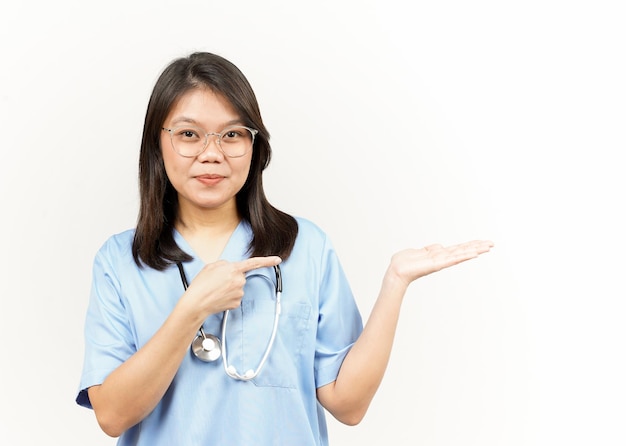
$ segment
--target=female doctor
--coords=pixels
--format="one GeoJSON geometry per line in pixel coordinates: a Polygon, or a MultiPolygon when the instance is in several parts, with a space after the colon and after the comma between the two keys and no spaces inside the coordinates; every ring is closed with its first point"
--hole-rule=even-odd
{"type": "Polygon", "coordinates": [[[91,294],[85,322],[85,358],[76,403],[93,409],[103,431],[123,445],[328,445],[325,410],[341,422],[353,426],[362,420],[380,384],[389,359],[403,296],[409,284],[418,278],[483,254],[492,247],[491,241],[473,241],[454,246],[433,245],[420,249],[407,249],[392,256],[376,302],[365,328],[332,244],[322,230],[306,219],[293,217],[273,207],[265,197],[261,177],[271,158],[268,130],[264,126],[254,92],[240,69],[222,57],[208,53],[196,53],[174,60],[161,74],[152,92],[145,119],[139,162],[140,208],[136,228],[111,236],[95,255],[91,294]]]}

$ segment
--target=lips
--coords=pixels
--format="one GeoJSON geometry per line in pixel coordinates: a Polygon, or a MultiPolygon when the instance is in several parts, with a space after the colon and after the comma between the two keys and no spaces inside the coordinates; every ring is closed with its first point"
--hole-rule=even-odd
{"type": "Polygon", "coordinates": [[[201,175],[195,176],[195,179],[205,185],[214,185],[218,183],[225,178],[224,176],[216,174],[205,174],[201,175]]]}

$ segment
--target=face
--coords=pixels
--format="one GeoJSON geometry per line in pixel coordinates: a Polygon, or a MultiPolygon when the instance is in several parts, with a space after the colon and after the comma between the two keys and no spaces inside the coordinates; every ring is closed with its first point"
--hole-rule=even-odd
{"type": "MultiPolygon", "coordinates": [[[[183,157],[174,150],[168,131],[161,131],[162,153],[167,176],[178,194],[181,215],[188,211],[207,210],[230,212],[236,212],[235,197],[246,181],[251,164],[252,150],[240,157],[232,158],[225,156],[220,149],[216,136],[209,136],[208,144],[203,152],[193,157],[183,157]]],[[[176,102],[162,126],[169,129],[185,126],[192,126],[207,132],[221,133],[225,129],[233,125],[244,125],[240,117],[225,97],[208,89],[195,89],[189,91],[176,102]]]]}

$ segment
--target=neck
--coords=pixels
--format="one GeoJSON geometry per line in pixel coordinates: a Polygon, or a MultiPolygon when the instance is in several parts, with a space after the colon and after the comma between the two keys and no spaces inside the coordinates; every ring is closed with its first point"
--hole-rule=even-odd
{"type": "Polygon", "coordinates": [[[225,206],[219,209],[207,209],[191,208],[186,210],[184,206],[180,206],[177,220],[175,226],[178,231],[190,245],[194,252],[194,256],[198,257],[206,263],[211,263],[217,261],[221,255],[233,232],[239,223],[240,218],[235,205],[231,206],[225,206]]]}
{"type": "Polygon", "coordinates": [[[234,201],[226,205],[217,209],[201,209],[194,207],[188,207],[181,203],[179,205],[178,214],[175,227],[182,235],[206,235],[213,236],[227,232],[232,232],[241,220],[234,201]]]}

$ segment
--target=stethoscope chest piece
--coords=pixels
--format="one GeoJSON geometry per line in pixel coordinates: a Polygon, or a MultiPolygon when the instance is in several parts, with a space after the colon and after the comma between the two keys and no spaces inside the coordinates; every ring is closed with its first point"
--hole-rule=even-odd
{"type": "Polygon", "coordinates": [[[201,360],[205,362],[211,362],[217,360],[221,355],[221,342],[216,336],[202,332],[196,336],[192,343],[192,350],[194,355],[201,360]]]}

